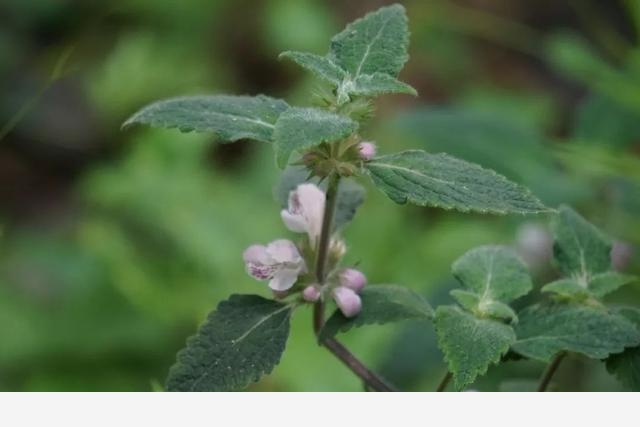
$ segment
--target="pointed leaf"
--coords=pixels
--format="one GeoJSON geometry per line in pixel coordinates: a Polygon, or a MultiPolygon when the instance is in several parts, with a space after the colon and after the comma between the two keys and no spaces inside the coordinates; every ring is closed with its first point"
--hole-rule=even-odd
{"type": "Polygon", "coordinates": [[[147,124],[153,127],[176,128],[183,132],[213,132],[224,141],[235,141],[241,139],[253,139],[265,142],[271,142],[275,124],[280,114],[289,108],[288,104],[281,100],[261,95],[255,97],[241,96],[219,95],[215,96],[195,96],[170,99],[153,103],[145,107],[132,116],[123,124],[123,128],[136,124],[147,124]]]}
{"type": "Polygon", "coordinates": [[[519,322],[516,328],[518,339],[511,349],[524,356],[547,362],[557,353],[563,351],[577,352],[596,359],[602,359],[613,353],[621,353],[625,348],[640,344],[640,332],[634,324],[619,314],[612,313],[605,308],[576,304],[555,304],[548,306],[536,305],[528,308],[519,313],[519,322]]]}
{"type": "Polygon", "coordinates": [[[341,332],[345,332],[352,328],[370,324],[382,324],[412,319],[419,320],[430,320],[433,316],[433,310],[426,300],[422,296],[407,288],[395,285],[371,285],[364,288],[360,294],[362,301],[362,311],[356,316],[352,318],[346,318],[339,310],[335,311],[325,324],[319,335],[320,342],[341,332]]]}
{"type": "Polygon", "coordinates": [[[579,301],[588,298],[590,294],[588,289],[579,283],[574,279],[560,279],[544,286],[541,290],[543,292],[551,292],[565,298],[574,299],[579,301]]]}
{"type": "MultiPolygon", "coordinates": [[[[614,375],[631,391],[640,391],[640,346],[626,348],[624,352],[612,355],[606,360],[607,371],[614,375]]],[[[617,310],[619,314],[625,317],[640,328],[640,310],[629,307],[625,307],[617,310]]]]}
{"type": "Polygon", "coordinates": [[[467,310],[472,312],[477,309],[480,302],[480,297],[477,293],[458,289],[455,289],[450,292],[450,294],[461,306],[467,310]]]}
{"type": "Polygon", "coordinates": [[[514,251],[506,247],[494,246],[482,246],[469,251],[455,261],[452,267],[453,274],[465,288],[476,293],[480,296],[480,304],[496,301],[508,303],[528,293],[532,288],[532,282],[525,264],[514,251]]]}
{"type": "Polygon", "coordinates": [[[344,79],[346,75],[346,72],[327,57],[305,52],[286,51],[280,54],[279,58],[286,58],[293,61],[302,67],[310,71],[318,77],[332,84],[337,87],[344,79]]]}
{"type": "Polygon", "coordinates": [[[401,204],[409,202],[422,206],[430,206],[448,209],[456,209],[463,212],[473,211],[483,213],[520,213],[525,214],[551,211],[526,189],[491,171],[474,164],[442,154],[432,154],[419,150],[410,150],[395,154],[379,157],[365,165],[375,184],[394,201],[401,204]]]}
{"type": "Polygon", "coordinates": [[[508,305],[498,301],[489,301],[479,306],[479,310],[482,315],[515,323],[518,321],[517,315],[513,309],[508,305]]]}
{"type": "Polygon", "coordinates": [[[277,163],[279,167],[284,168],[293,152],[318,145],[323,142],[331,142],[348,137],[357,129],[358,124],[347,117],[335,114],[327,111],[314,108],[301,108],[293,107],[282,114],[275,125],[274,137],[277,163]]]}
{"type": "Polygon", "coordinates": [[[554,257],[560,269],[565,275],[575,277],[586,286],[592,275],[610,270],[611,264],[610,258],[611,244],[608,238],[603,235],[598,229],[588,222],[568,206],[561,206],[558,214],[553,224],[553,230],[555,239],[554,248],[554,257]]]}
{"type": "Polygon", "coordinates": [[[623,274],[613,271],[607,271],[609,272],[600,273],[592,276],[589,285],[589,289],[593,295],[599,298],[603,297],[610,293],[627,284],[632,283],[638,279],[635,276],[623,274]]]}
{"type": "Polygon", "coordinates": [[[258,381],[262,376],[271,372],[278,363],[285,347],[289,332],[289,320],[293,306],[253,295],[232,295],[229,299],[220,303],[215,311],[211,313],[196,335],[188,340],[187,347],[178,354],[177,363],[171,368],[167,382],[167,391],[230,391],[245,388],[249,383],[258,381]]]}
{"type": "Polygon", "coordinates": [[[457,390],[461,390],[468,385],[474,382],[479,375],[483,375],[491,364],[498,363],[503,355],[508,351],[510,346],[516,339],[513,329],[509,326],[496,320],[477,318],[473,315],[454,306],[441,306],[437,308],[434,322],[438,338],[438,345],[444,353],[449,370],[453,375],[454,385],[457,390]]]}
{"type": "Polygon", "coordinates": [[[364,74],[360,76],[352,82],[352,87],[349,91],[350,94],[365,96],[374,96],[391,93],[408,94],[417,96],[417,92],[414,88],[407,84],[398,80],[390,75],[382,73],[376,73],[372,74],[364,74]]]}
{"type": "Polygon", "coordinates": [[[347,71],[356,79],[362,74],[372,74],[378,72],[387,74],[396,77],[408,59],[407,51],[409,40],[409,35],[405,10],[402,5],[396,4],[381,8],[351,23],[340,33],[332,39],[330,56],[334,62],[347,71]]]}

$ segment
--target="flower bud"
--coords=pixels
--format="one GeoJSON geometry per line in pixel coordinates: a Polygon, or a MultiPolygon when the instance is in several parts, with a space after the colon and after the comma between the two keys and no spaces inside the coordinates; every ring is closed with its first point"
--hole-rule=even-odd
{"type": "Polygon", "coordinates": [[[351,289],[343,286],[339,286],[333,290],[333,296],[336,303],[338,307],[345,317],[354,317],[360,312],[362,307],[362,303],[360,297],[351,289]]]}
{"type": "Polygon", "coordinates": [[[628,243],[618,240],[614,241],[610,255],[613,266],[615,270],[620,271],[624,271],[628,266],[630,262],[633,255],[633,247],[628,243]]]}
{"type": "Polygon", "coordinates": [[[313,285],[310,285],[305,288],[302,293],[303,299],[308,302],[315,302],[319,300],[320,296],[320,291],[317,286],[313,285]]]}
{"type": "Polygon", "coordinates": [[[347,249],[344,240],[337,238],[332,238],[330,243],[329,252],[329,256],[331,260],[338,261],[343,258],[346,253],[347,249]]]}
{"type": "Polygon", "coordinates": [[[376,145],[371,142],[362,142],[358,144],[358,150],[359,154],[362,159],[367,161],[372,159],[376,156],[377,150],[376,145]]]}
{"type": "Polygon", "coordinates": [[[360,292],[366,284],[367,282],[366,276],[361,272],[355,269],[347,268],[342,271],[339,276],[339,280],[341,285],[350,289],[356,292],[360,292]]]}

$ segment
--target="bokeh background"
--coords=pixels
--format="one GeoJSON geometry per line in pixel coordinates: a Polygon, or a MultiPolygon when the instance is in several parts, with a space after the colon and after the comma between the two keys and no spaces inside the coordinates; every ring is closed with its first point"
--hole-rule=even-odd
{"type": "MultiPolygon", "coordinates": [[[[1,0],[0,9],[0,391],[80,390],[159,391],[176,354],[212,307],[233,292],[268,295],[267,288],[245,275],[240,253],[247,245],[289,235],[279,219],[279,205],[272,196],[279,177],[269,146],[249,141],[221,146],[211,135],[139,128],[122,132],[119,124],[144,103],[168,96],[203,93],[267,94],[305,105],[319,83],[292,64],[276,60],[279,52],[290,49],[325,53],[331,36],[351,20],[387,1],[250,0],[1,0]]],[[[640,273],[640,2],[633,0],[417,0],[406,2],[411,27],[411,59],[400,77],[418,89],[420,97],[388,96],[377,101],[377,116],[364,133],[386,153],[410,147],[445,152],[488,166],[529,187],[549,205],[570,204],[616,239],[614,262],[621,271],[640,273]]],[[[538,288],[557,274],[549,264],[548,217],[493,217],[395,205],[370,185],[366,201],[344,233],[349,245],[348,263],[357,263],[373,283],[398,283],[424,293],[434,305],[451,302],[448,292],[455,284],[449,272],[451,262],[474,245],[498,243],[516,246],[529,263],[538,288]]],[[[405,390],[432,390],[445,371],[430,323],[411,323],[359,329],[344,336],[344,341],[371,366],[405,390]]],[[[295,317],[287,350],[275,372],[250,389],[276,391],[363,390],[356,378],[313,341],[310,310],[301,308],[295,317]]],[[[620,390],[622,386],[605,372],[604,364],[573,357],[559,370],[558,390],[620,390]]],[[[544,367],[536,362],[509,362],[491,370],[472,387],[479,390],[527,390],[544,367]]],[[[640,304],[640,290],[637,283],[612,295],[612,303],[640,304]]]]}

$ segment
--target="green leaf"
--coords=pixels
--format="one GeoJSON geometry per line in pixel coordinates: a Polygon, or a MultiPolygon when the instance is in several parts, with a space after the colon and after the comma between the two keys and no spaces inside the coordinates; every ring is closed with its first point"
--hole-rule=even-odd
{"type": "Polygon", "coordinates": [[[401,204],[409,202],[422,206],[430,206],[448,209],[456,209],[463,212],[473,211],[483,213],[520,213],[525,214],[551,211],[526,189],[491,171],[474,164],[443,154],[432,154],[419,150],[409,150],[400,153],[379,157],[365,165],[375,184],[394,201],[401,204]]]}
{"type": "Polygon", "coordinates": [[[503,355],[508,351],[510,346],[516,339],[515,333],[510,326],[495,320],[479,318],[454,306],[441,306],[437,308],[434,322],[438,338],[438,345],[444,353],[448,366],[449,371],[453,374],[454,385],[457,390],[461,390],[468,385],[474,382],[479,375],[483,375],[491,364],[498,363],[503,355]]]}
{"type": "Polygon", "coordinates": [[[488,316],[493,318],[506,320],[514,323],[518,321],[517,315],[514,311],[509,305],[502,303],[498,301],[489,301],[479,306],[480,313],[485,316],[488,316]]]}
{"type": "Polygon", "coordinates": [[[589,290],[575,280],[573,279],[560,279],[544,286],[541,290],[543,292],[551,292],[565,298],[580,300],[587,299],[590,295],[589,290]]]}
{"type": "Polygon", "coordinates": [[[453,289],[450,293],[459,304],[465,309],[478,317],[489,317],[511,321],[517,321],[517,314],[507,305],[498,301],[486,300],[482,301],[480,295],[473,292],[457,289],[453,289]]]}
{"type": "Polygon", "coordinates": [[[341,84],[346,76],[346,72],[327,57],[305,52],[300,52],[288,51],[280,54],[279,58],[286,58],[291,60],[302,67],[310,71],[318,77],[332,84],[336,87],[341,84]]]}
{"type": "Polygon", "coordinates": [[[469,251],[455,261],[452,266],[452,273],[467,290],[477,293],[480,297],[479,304],[487,303],[493,301],[508,303],[528,293],[532,288],[532,282],[525,264],[514,251],[506,247],[496,246],[482,246],[469,251]]]}
{"type": "Polygon", "coordinates": [[[455,289],[450,292],[450,294],[461,306],[467,310],[472,312],[477,309],[480,302],[480,296],[474,292],[467,291],[458,289],[455,289]]]}
{"type": "Polygon", "coordinates": [[[235,141],[241,139],[252,139],[265,142],[271,142],[275,124],[281,114],[289,108],[288,104],[281,100],[261,95],[255,97],[241,96],[218,95],[216,96],[197,96],[176,98],[152,103],[133,115],[123,124],[123,128],[136,124],[146,124],[153,127],[176,128],[183,132],[212,132],[225,141],[235,141]]]}
{"type": "Polygon", "coordinates": [[[568,206],[561,206],[552,226],[555,238],[554,249],[554,257],[562,273],[575,278],[586,287],[592,275],[609,270],[611,266],[610,256],[611,242],[598,229],[588,222],[568,206]]]}
{"type": "Polygon", "coordinates": [[[577,352],[596,359],[602,359],[613,353],[620,353],[626,348],[640,344],[640,333],[634,324],[621,315],[609,312],[606,308],[575,304],[555,304],[548,306],[537,305],[529,307],[518,314],[519,322],[516,327],[517,341],[511,348],[523,356],[547,362],[557,353],[563,351],[577,352]]]}
{"type": "MultiPolygon", "coordinates": [[[[354,180],[349,178],[345,178],[340,180],[336,205],[336,210],[333,223],[334,228],[338,229],[349,223],[354,217],[359,206],[364,202],[365,194],[365,189],[358,183],[354,180]]],[[[321,182],[317,177],[309,178],[309,172],[304,166],[289,166],[282,172],[279,183],[274,190],[274,196],[284,210],[288,205],[289,194],[300,184],[306,182],[311,182],[317,185],[326,192],[327,181],[321,182]]]]}
{"type": "MultiPolygon", "coordinates": [[[[640,346],[627,348],[624,352],[612,355],[606,360],[606,367],[608,372],[616,376],[626,387],[632,391],[640,391],[640,346]]],[[[625,317],[640,328],[640,310],[629,307],[624,307],[617,310],[619,314],[625,317]]]]}
{"type": "Polygon", "coordinates": [[[229,299],[220,303],[215,311],[211,313],[196,335],[187,341],[187,346],[177,355],[177,363],[171,368],[167,382],[167,391],[230,391],[244,388],[252,382],[256,382],[264,375],[269,373],[278,364],[285,347],[289,332],[289,321],[293,306],[254,295],[232,295],[229,299]]]}
{"type": "Polygon", "coordinates": [[[361,75],[351,83],[348,93],[350,94],[362,96],[374,96],[391,93],[408,94],[417,96],[417,92],[414,88],[407,84],[398,80],[390,75],[382,73],[376,73],[374,74],[365,74],[361,75]]]}
{"type": "Polygon", "coordinates": [[[424,298],[410,289],[395,285],[371,285],[364,288],[360,294],[362,301],[362,311],[356,316],[352,318],[347,318],[337,309],[326,322],[319,335],[320,342],[341,332],[345,332],[352,328],[370,324],[382,324],[412,319],[419,320],[427,320],[433,318],[433,310],[424,298]]]}
{"type": "Polygon", "coordinates": [[[609,357],[606,362],[607,371],[612,374],[630,390],[636,392],[640,391],[640,347],[632,347],[619,354],[615,354],[609,357]]]}
{"type": "Polygon", "coordinates": [[[603,297],[608,294],[627,284],[631,283],[637,280],[636,276],[622,274],[614,271],[610,271],[594,275],[589,282],[589,289],[593,295],[599,298],[603,297]]]}
{"type": "Polygon", "coordinates": [[[340,181],[336,203],[336,209],[333,222],[334,228],[338,229],[350,222],[355,215],[357,210],[364,201],[365,191],[363,187],[355,181],[350,179],[343,179],[340,181]]]}
{"type": "Polygon", "coordinates": [[[329,57],[337,64],[350,73],[354,81],[362,74],[384,73],[396,77],[408,59],[407,51],[409,40],[409,35],[405,10],[402,5],[394,4],[370,13],[365,16],[351,23],[341,32],[332,39],[329,57]]]}
{"type": "Polygon", "coordinates": [[[274,137],[277,165],[282,168],[286,166],[290,156],[293,152],[318,145],[323,142],[333,142],[348,137],[358,128],[358,124],[347,117],[335,114],[327,111],[314,108],[303,108],[293,107],[284,112],[277,121],[275,125],[274,137]]]}

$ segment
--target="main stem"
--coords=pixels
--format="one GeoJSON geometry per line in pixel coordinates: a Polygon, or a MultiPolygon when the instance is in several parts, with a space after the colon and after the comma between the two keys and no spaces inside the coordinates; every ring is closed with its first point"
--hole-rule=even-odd
{"type": "Polygon", "coordinates": [[[554,358],[548,366],[541,378],[537,391],[540,392],[545,392],[553,376],[557,370],[560,364],[566,355],[566,352],[559,352],[554,358]]]}
{"type": "MultiPolygon", "coordinates": [[[[326,285],[327,270],[326,272],[328,254],[330,245],[331,230],[335,213],[340,177],[337,173],[330,174],[326,197],[322,228],[320,238],[318,243],[316,263],[316,280],[320,286],[326,285]]],[[[334,356],[340,360],[371,389],[377,391],[395,391],[395,389],[386,383],[368,368],[344,346],[339,342],[333,338],[327,338],[321,342],[334,356]]],[[[313,325],[316,336],[318,335],[324,323],[324,315],[325,307],[322,299],[314,304],[313,321],[313,325]]]]}
{"type": "Polygon", "coordinates": [[[452,378],[452,373],[448,371],[447,372],[444,377],[443,377],[436,390],[438,392],[444,392],[447,386],[452,378]]]}

